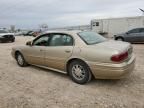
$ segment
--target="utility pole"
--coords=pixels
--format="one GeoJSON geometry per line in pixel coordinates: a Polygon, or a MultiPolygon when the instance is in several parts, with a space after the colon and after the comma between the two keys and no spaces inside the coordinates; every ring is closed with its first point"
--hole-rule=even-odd
{"type": "Polygon", "coordinates": [[[144,16],[144,10],[140,8],[138,9],[142,12],[142,16],[144,16]]]}

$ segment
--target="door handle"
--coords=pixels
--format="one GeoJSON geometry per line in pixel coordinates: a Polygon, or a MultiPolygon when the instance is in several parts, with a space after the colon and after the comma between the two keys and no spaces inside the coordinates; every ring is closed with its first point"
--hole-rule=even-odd
{"type": "Polygon", "coordinates": [[[65,50],[66,53],[70,53],[72,51],[68,50],[65,50]]]}

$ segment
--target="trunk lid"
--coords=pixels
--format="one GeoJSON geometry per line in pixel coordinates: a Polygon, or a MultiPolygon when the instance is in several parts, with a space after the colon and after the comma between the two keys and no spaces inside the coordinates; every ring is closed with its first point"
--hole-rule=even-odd
{"type": "Polygon", "coordinates": [[[123,52],[127,50],[132,47],[130,43],[126,42],[119,41],[109,40],[110,41],[106,41],[98,44],[94,44],[97,46],[100,46],[104,48],[107,48],[112,50],[116,50],[120,52],[123,52]]]}
{"type": "Polygon", "coordinates": [[[92,53],[87,55],[89,55],[89,59],[90,58],[93,60],[97,60],[103,62],[113,62],[110,60],[113,55],[122,54],[120,53],[128,52],[128,57],[123,61],[126,61],[130,59],[132,55],[132,46],[131,44],[127,42],[117,41],[111,40],[110,40],[100,43],[92,45],[87,46],[91,49],[89,52],[92,51],[92,53]],[[95,56],[96,55],[98,56],[95,56]]]}

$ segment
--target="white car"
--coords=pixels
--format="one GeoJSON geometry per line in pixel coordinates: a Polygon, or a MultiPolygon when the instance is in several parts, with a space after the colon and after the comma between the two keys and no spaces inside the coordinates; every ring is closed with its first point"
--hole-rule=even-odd
{"type": "Polygon", "coordinates": [[[14,42],[15,40],[14,34],[12,33],[10,33],[4,30],[0,30],[0,43],[3,42],[14,42]]]}

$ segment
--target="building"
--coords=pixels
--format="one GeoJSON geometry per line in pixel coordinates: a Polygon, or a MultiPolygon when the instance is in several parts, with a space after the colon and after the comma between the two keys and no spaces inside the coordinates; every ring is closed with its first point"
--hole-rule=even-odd
{"type": "Polygon", "coordinates": [[[100,19],[95,19],[91,20],[91,27],[92,31],[94,31],[101,34],[106,36],[107,37],[112,37],[116,34],[125,32],[131,29],[140,27],[144,27],[144,16],[137,16],[135,17],[130,17],[116,18],[100,19]]]}
{"type": "Polygon", "coordinates": [[[72,26],[66,27],[56,28],[48,29],[51,30],[91,30],[91,26],[89,25],[81,25],[79,26],[72,26]]]}

